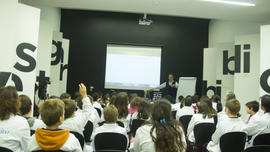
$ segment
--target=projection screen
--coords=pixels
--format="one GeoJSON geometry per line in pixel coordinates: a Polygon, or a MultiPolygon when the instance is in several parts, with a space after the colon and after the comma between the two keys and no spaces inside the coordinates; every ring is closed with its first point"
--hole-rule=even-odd
{"type": "Polygon", "coordinates": [[[156,87],[160,85],[160,80],[161,58],[161,52],[162,48],[160,47],[137,46],[133,45],[125,45],[107,44],[106,64],[105,83],[105,88],[110,89],[117,89],[140,90],[145,90],[151,88],[156,87]]]}

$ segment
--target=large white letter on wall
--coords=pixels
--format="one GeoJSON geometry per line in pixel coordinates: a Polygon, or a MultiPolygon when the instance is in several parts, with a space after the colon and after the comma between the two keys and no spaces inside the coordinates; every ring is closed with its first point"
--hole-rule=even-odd
{"type": "Polygon", "coordinates": [[[217,71],[218,53],[219,53],[217,49],[215,48],[204,48],[203,68],[203,79],[202,90],[204,95],[208,95],[210,97],[215,94],[217,94],[221,95],[220,88],[222,87],[218,86],[217,86],[220,81],[216,79],[217,77],[217,71]]]}
{"type": "Polygon", "coordinates": [[[39,26],[40,14],[40,10],[26,5],[20,4],[16,1],[9,0],[7,1],[1,2],[1,10],[0,8],[1,16],[1,31],[0,38],[7,39],[1,42],[5,44],[0,43],[1,51],[0,84],[1,86],[14,85],[17,89],[20,94],[27,94],[33,101],[34,95],[34,91],[36,76],[35,72],[36,68],[36,61],[37,47],[39,26]]]}
{"type": "Polygon", "coordinates": [[[247,115],[245,110],[245,104],[250,101],[257,100],[258,100],[259,96],[259,76],[260,70],[259,72],[260,62],[260,38],[259,34],[254,34],[256,35],[251,35],[237,36],[235,39],[235,45],[240,48],[241,55],[241,59],[240,66],[241,64],[240,73],[235,73],[234,78],[234,92],[236,95],[241,104],[241,109],[240,113],[241,113],[243,118],[246,118],[247,115]]]}
{"type": "Polygon", "coordinates": [[[260,94],[261,96],[265,94],[270,94],[270,85],[269,81],[270,71],[270,58],[269,60],[270,54],[270,25],[263,25],[265,26],[261,26],[261,45],[260,62],[260,75],[261,73],[260,80],[260,87],[261,85],[260,94]]]}

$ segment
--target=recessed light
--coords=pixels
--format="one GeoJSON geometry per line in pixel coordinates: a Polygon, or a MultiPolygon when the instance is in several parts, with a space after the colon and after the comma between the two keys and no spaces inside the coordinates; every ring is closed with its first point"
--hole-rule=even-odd
{"type": "Polygon", "coordinates": [[[200,1],[212,2],[221,3],[234,5],[249,6],[256,6],[256,4],[248,2],[233,1],[225,0],[202,0],[200,1]]]}

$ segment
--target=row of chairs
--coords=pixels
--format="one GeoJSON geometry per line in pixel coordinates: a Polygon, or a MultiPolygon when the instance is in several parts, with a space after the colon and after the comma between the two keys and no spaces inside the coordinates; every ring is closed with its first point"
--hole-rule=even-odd
{"type": "MultiPolygon", "coordinates": [[[[220,148],[222,152],[241,152],[244,150],[246,142],[247,135],[245,133],[241,132],[232,132],[223,135],[220,140],[220,148]]],[[[211,140],[212,135],[215,131],[216,127],[213,123],[202,123],[195,126],[194,129],[195,142],[192,149],[198,151],[206,151],[206,147],[207,145],[211,140]]],[[[257,136],[256,137],[253,142],[254,147],[253,147],[246,149],[246,151],[251,152],[255,152],[254,150],[258,149],[256,152],[265,152],[261,150],[265,149],[268,152],[269,152],[270,138],[270,134],[262,134],[257,136]]],[[[187,115],[179,118],[179,121],[182,123],[185,134],[187,133],[187,129],[190,121],[192,117],[192,115],[187,115]]]]}

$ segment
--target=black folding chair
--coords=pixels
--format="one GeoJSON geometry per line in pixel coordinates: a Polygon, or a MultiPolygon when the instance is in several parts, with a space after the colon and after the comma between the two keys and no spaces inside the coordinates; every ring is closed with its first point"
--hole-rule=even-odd
{"type": "Polygon", "coordinates": [[[179,119],[180,123],[183,125],[183,129],[185,133],[186,136],[187,132],[187,129],[190,121],[192,117],[192,115],[183,115],[185,116],[181,116],[179,119]]]}
{"type": "Polygon", "coordinates": [[[139,119],[133,119],[131,125],[131,130],[130,131],[133,136],[137,135],[136,134],[137,129],[145,122],[145,120],[139,119]]]}
{"type": "MultiPolygon", "coordinates": [[[[119,126],[124,128],[125,127],[123,122],[119,121],[118,121],[115,123],[119,126]]],[[[101,126],[106,122],[104,121],[97,124],[99,125],[100,126],[101,126]]]]}
{"type": "MultiPolygon", "coordinates": [[[[66,152],[61,150],[51,151],[39,150],[35,151],[31,151],[34,152],[66,152]]],[[[1,152],[2,152],[2,151],[1,150],[1,152]]]]}
{"type": "Polygon", "coordinates": [[[270,145],[260,145],[256,146],[250,147],[246,149],[245,150],[244,152],[270,152],[270,145]]]}
{"type": "Polygon", "coordinates": [[[91,137],[93,130],[93,123],[90,121],[89,120],[84,128],[83,134],[84,136],[85,142],[90,142],[91,141],[91,137]]]}
{"type": "Polygon", "coordinates": [[[102,112],[100,109],[95,107],[96,111],[97,111],[100,118],[101,118],[102,112]]]}
{"type": "Polygon", "coordinates": [[[30,130],[30,135],[33,136],[31,135],[35,134],[35,130],[30,130]]]}
{"type": "Polygon", "coordinates": [[[95,150],[96,152],[111,151],[126,151],[128,148],[128,144],[129,142],[126,136],[122,134],[109,132],[107,133],[100,133],[95,136],[94,140],[95,150]]]}
{"type": "Polygon", "coordinates": [[[13,152],[13,151],[9,149],[4,147],[0,147],[0,151],[3,152],[13,152]]]}
{"type": "Polygon", "coordinates": [[[215,124],[213,123],[201,123],[194,126],[194,133],[195,141],[194,148],[198,149],[196,150],[199,151],[204,151],[206,150],[206,146],[211,140],[212,135],[215,131],[215,124]]]}
{"type": "Polygon", "coordinates": [[[177,111],[172,111],[172,115],[174,119],[176,119],[176,115],[177,111]]]}
{"type": "Polygon", "coordinates": [[[270,133],[264,133],[266,134],[261,134],[256,136],[253,141],[253,144],[254,146],[259,145],[270,145],[270,133]]]}
{"type": "Polygon", "coordinates": [[[83,135],[80,134],[80,133],[72,131],[69,132],[72,133],[78,140],[81,146],[82,150],[83,150],[85,142],[85,140],[83,136],[83,135]]]}
{"type": "Polygon", "coordinates": [[[242,152],[244,150],[247,136],[246,133],[242,132],[230,132],[228,133],[227,133],[221,136],[220,141],[220,146],[221,152],[242,152]]]}

